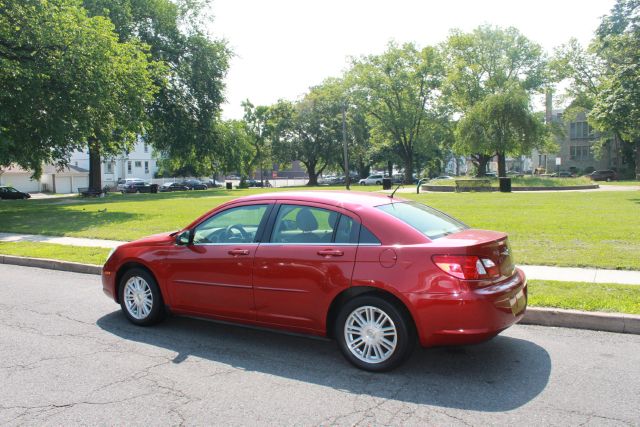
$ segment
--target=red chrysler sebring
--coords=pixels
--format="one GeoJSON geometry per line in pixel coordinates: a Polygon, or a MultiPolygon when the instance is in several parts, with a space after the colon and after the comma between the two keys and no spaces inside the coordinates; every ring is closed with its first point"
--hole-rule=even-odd
{"type": "Polygon", "coordinates": [[[280,329],[335,338],[344,356],[357,367],[372,371],[390,370],[408,357],[417,341],[424,347],[478,342],[491,338],[519,320],[524,314],[527,298],[526,280],[523,271],[515,268],[506,233],[473,229],[439,211],[416,202],[368,193],[314,191],[273,193],[243,197],[224,204],[203,215],[181,231],[152,236],[120,246],[112,253],[104,266],[102,278],[104,292],[120,304],[126,317],[136,325],[151,325],[161,320],[168,312],[280,329]]]}

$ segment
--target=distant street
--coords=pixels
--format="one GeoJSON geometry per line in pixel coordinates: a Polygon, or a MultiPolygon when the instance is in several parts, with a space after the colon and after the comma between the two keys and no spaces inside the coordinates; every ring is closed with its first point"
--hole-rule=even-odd
{"type": "Polygon", "coordinates": [[[387,374],[372,374],[356,370],[341,357],[334,342],[273,333],[185,318],[172,318],[157,327],[139,328],[128,323],[115,304],[102,293],[99,276],[0,265],[0,425],[312,425],[490,425],[640,425],[640,336],[532,326],[516,326],[486,344],[465,347],[418,350],[406,366],[387,374]]]}

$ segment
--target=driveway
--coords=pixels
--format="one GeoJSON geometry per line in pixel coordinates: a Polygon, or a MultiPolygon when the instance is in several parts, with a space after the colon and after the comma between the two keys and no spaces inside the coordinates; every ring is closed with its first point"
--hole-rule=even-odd
{"type": "Polygon", "coordinates": [[[141,328],[129,324],[119,312],[119,307],[102,294],[99,276],[0,265],[0,425],[28,424],[33,425],[121,424],[150,425],[316,425],[320,424],[471,425],[497,424],[556,425],[617,425],[640,424],[640,336],[532,326],[516,326],[489,342],[475,346],[419,350],[403,368],[387,374],[372,374],[357,370],[344,361],[333,342],[225,325],[196,319],[172,318],[157,327],[141,328]]]}

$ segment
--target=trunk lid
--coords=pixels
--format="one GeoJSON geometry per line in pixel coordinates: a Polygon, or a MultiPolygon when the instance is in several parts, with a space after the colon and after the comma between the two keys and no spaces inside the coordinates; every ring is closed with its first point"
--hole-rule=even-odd
{"type": "Polygon", "coordinates": [[[457,233],[444,236],[434,241],[438,246],[451,254],[468,255],[474,255],[480,258],[487,258],[494,262],[498,268],[502,277],[509,277],[513,275],[515,271],[515,265],[507,234],[493,231],[473,229],[467,229],[457,233]]]}

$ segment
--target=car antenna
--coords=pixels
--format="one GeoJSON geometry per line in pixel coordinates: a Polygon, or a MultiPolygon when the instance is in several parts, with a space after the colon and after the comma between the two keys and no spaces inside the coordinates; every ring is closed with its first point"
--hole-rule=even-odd
{"type": "Polygon", "coordinates": [[[400,187],[405,187],[401,184],[399,184],[396,188],[388,197],[392,199],[393,199],[394,196],[397,191],[400,187]]]}

